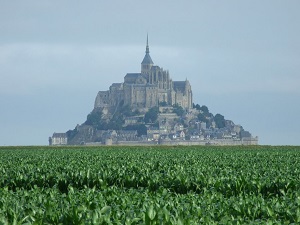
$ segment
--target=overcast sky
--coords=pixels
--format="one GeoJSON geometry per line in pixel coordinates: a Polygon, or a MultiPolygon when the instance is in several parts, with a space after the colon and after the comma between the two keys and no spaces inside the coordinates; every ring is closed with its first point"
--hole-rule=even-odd
{"type": "Polygon", "coordinates": [[[194,102],[208,107],[213,114],[219,113],[250,131],[253,136],[259,136],[259,144],[284,145],[300,145],[300,0],[267,0],[239,1],[202,0],[180,1],[173,0],[157,1],[124,0],[104,1],[52,1],[30,0],[24,1],[0,0],[0,145],[47,145],[49,136],[56,132],[65,132],[84,122],[88,113],[92,110],[96,95],[99,90],[107,90],[112,82],[122,82],[127,72],[140,72],[140,64],[144,56],[147,31],[149,35],[150,54],[155,64],[168,70],[173,80],[189,80],[192,86],[194,102]]]}

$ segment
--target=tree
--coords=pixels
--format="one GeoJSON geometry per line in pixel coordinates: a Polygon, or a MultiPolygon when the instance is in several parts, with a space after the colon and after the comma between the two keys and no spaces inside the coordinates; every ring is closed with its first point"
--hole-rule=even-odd
{"type": "Polygon", "coordinates": [[[128,105],[123,105],[118,111],[122,114],[127,117],[132,116],[134,115],[134,111],[133,113],[132,110],[130,106],[128,105]]]}
{"type": "Polygon", "coordinates": [[[72,130],[68,130],[66,133],[68,138],[68,141],[74,138],[78,132],[77,128],[76,127],[72,130]]]}
{"type": "Polygon", "coordinates": [[[208,123],[208,119],[206,118],[204,114],[200,113],[198,115],[198,119],[199,121],[208,123]]]}
{"type": "Polygon", "coordinates": [[[164,102],[159,102],[159,106],[160,106],[164,107],[168,105],[166,101],[162,101],[164,102]]]}
{"type": "Polygon", "coordinates": [[[186,112],[185,111],[182,107],[177,104],[176,104],[174,105],[173,106],[173,112],[177,114],[177,115],[181,117],[182,116],[184,116],[182,115],[186,112]]]}
{"type": "Polygon", "coordinates": [[[198,108],[205,114],[205,115],[210,113],[209,112],[209,111],[207,106],[204,105],[198,108]]]}
{"type": "Polygon", "coordinates": [[[128,126],[124,127],[124,130],[137,130],[137,134],[140,138],[141,135],[147,135],[147,127],[143,124],[140,124],[136,125],[126,125],[128,126]]]}
{"type": "Polygon", "coordinates": [[[109,129],[108,123],[104,121],[100,121],[102,122],[99,122],[96,128],[98,129],[96,130],[105,130],[109,129]]]}
{"type": "Polygon", "coordinates": [[[207,123],[206,124],[206,128],[209,128],[211,124],[211,123],[210,119],[207,119],[206,115],[202,114],[204,113],[199,113],[198,116],[197,115],[199,121],[207,123]]]}
{"type": "Polygon", "coordinates": [[[134,116],[140,115],[140,112],[137,108],[133,113],[134,116]]]}
{"type": "Polygon", "coordinates": [[[96,127],[101,123],[102,116],[102,112],[100,111],[93,110],[89,115],[88,113],[87,119],[84,124],[86,125],[90,125],[96,127]]]}
{"type": "Polygon", "coordinates": [[[196,106],[193,102],[193,108],[197,108],[195,109],[200,110],[200,108],[201,108],[199,104],[196,104],[196,106]]]}
{"type": "Polygon", "coordinates": [[[147,123],[152,123],[156,122],[156,121],[158,117],[159,109],[158,107],[152,107],[152,109],[151,107],[145,115],[144,118],[144,122],[147,123]]]}
{"type": "Polygon", "coordinates": [[[215,124],[216,122],[216,126],[217,128],[221,128],[225,127],[225,121],[224,116],[220,114],[216,114],[214,118],[215,124]]]}

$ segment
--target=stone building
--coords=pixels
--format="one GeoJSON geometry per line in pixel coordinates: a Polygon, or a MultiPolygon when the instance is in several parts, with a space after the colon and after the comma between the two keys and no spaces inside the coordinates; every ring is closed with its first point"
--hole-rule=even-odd
{"type": "Polygon", "coordinates": [[[148,109],[155,106],[159,106],[161,102],[170,106],[177,104],[186,109],[192,108],[192,93],[191,86],[188,80],[182,81],[172,81],[168,71],[164,70],[158,66],[155,66],[149,54],[148,36],[147,35],[146,53],[142,62],[141,63],[141,73],[127,73],[123,83],[113,83],[107,91],[99,91],[95,100],[94,108],[103,108],[118,107],[119,103],[122,101],[133,108],[144,109],[148,109]]]}
{"type": "Polygon", "coordinates": [[[146,50],[145,55],[141,63],[141,67],[140,72],[126,74],[122,83],[114,83],[105,91],[99,91],[96,97],[93,111],[90,115],[97,121],[96,123],[88,121],[65,133],[54,133],[49,139],[49,145],[150,145],[154,144],[171,145],[249,145],[258,144],[258,137],[253,138],[251,134],[243,129],[241,125],[236,125],[231,121],[225,119],[225,127],[218,128],[211,113],[205,117],[208,122],[199,121],[198,115],[204,113],[201,109],[193,108],[192,93],[191,86],[188,80],[182,81],[173,81],[168,71],[154,64],[150,55],[147,35],[146,50]],[[159,105],[156,123],[148,124],[144,121],[146,113],[149,109],[159,105]],[[178,105],[185,109],[184,114],[180,114],[173,105],[178,105]],[[141,135],[145,128],[147,128],[147,135],[141,135]],[[101,114],[101,120],[97,117],[101,114]],[[123,109],[125,113],[120,113],[123,109]]]}
{"type": "Polygon", "coordinates": [[[49,137],[49,145],[67,145],[67,134],[65,133],[53,133],[52,137],[49,137]]]}

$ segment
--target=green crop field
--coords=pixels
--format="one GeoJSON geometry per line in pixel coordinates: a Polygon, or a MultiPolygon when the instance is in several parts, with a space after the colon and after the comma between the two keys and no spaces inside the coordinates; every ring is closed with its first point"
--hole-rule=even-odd
{"type": "Polygon", "coordinates": [[[158,147],[0,147],[0,224],[300,224],[300,147],[243,146],[229,147],[202,147],[198,146],[188,147],[177,146],[173,147],[158,147]]]}

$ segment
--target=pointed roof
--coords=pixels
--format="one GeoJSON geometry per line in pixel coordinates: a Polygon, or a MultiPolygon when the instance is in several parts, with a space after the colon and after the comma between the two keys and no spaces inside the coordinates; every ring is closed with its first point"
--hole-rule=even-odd
{"type": "Polygon", "coordinates": [[[147,35],[147,39],[146,50],[145,54],[146,52],[146,54],[141,64],[152,64],[153,65],[154,64],[149,54],[150,50],[149,52],[148,37],[148,33],[147,35]]]}

